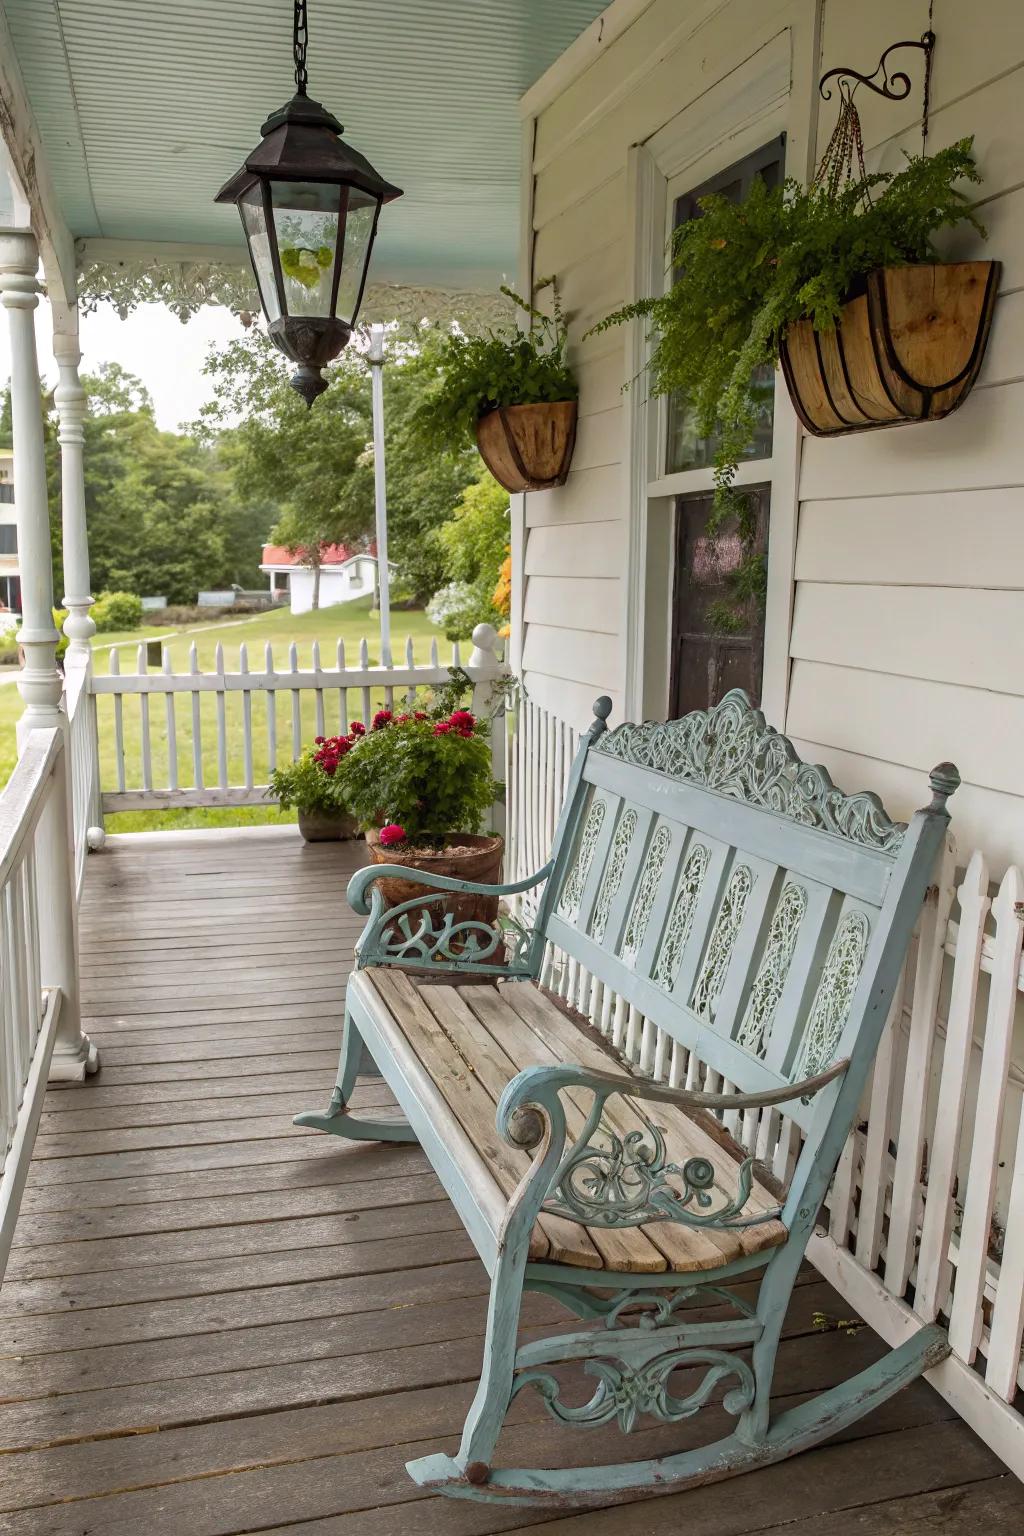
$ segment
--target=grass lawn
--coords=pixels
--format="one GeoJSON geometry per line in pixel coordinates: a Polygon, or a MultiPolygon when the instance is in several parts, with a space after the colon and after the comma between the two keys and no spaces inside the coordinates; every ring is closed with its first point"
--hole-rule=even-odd
{"type": "MultiPolygon", "coordinates": [[[[174,672],[188,671],[190,646],[196,644],[199,671],[215,671],[217,644],[223,645],[225,671],[240,671],[239,646],[245,644],[249,671],[264,671],[268,644],[276,672],[288,670],[290,645],[295,642],[299,669],[311,668],[313,642],[320,642],[322,668],[334,668],[338,638],[344,642],[347,667],[357,666],[361,639],[367,637],[371,665],[379,665],[379,638],[369,598],[296,617],[283,608],[252,617],[183,627],[166,643],[174,672]]],[[[152,697],[149,701],[149,729],[154,787],[168,786],[168,700],[173,698],[178,782],[182,787],[194,784],[192,697],[181,694],[152,697]]],[[[262,824],[294,821],[294,814],[271,805],[241,808],[121,812],[105,818],[110,832],[164,828],[262,824]]],[[[290,761],[296,713],[303,745],[318,734],[317,700],[310,692],[298,695],[277,691],[277,765],[290,761]]],[[[451,646],[419,610],[392,615],[393,661],[404,666],[406,638],[411,636],[415,662],[429,663],[431,642],[437,638],[442,665],[450,660],[451,646]]],[[[122,704],[126,788],[142,787],[142,695],[127,695],[122,704]]],[[[97,636],[94,641],[94,667],[97,674],[108,673],[111,648],[116,645],[121,673],[138,671],[133,643],[169,633],[167,629],[141,629],[129,635],[97,636]]],[[[15,726],[23,705],[15,683],[0,685],[0,783],[5,783],[16,761],[15,726]]],[[[235,692],[224,697],[229,784],[243,784],[243,696],[235,692]]],[[[208,692],[200,695],[200,730],[204,783],[209,787],[218,783],[217,696],[208,692]]],[[[117,790],[117,773],[113,697],[98,698],[101,776],[104,790],[117,790]]],[[[251,694],[254,782],[265,783],[268,771],[268,694],[251,694]]],[[[324,731],[331,735],[341,724],[339,690],[325,690],[322,702],[324,731]]],[[[348,689],[348,719],[363,717],[365,703],[362,689],[348,689]]],[[[372,709],[384,703],[383,689],[371,690],[372,709]]]]}

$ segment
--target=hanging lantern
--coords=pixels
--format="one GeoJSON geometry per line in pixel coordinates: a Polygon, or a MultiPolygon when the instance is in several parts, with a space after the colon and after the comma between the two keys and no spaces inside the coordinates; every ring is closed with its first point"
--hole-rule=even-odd
{"type": "Polygon", "coordinates": [[[400,189],[383,180],[366,159],[341,139],[342,127],[330,112],[307,95],[306,47],[307,41],[306,0],[295,0],[293,38],[296,92],[288,103],[270,116],[261,128],[262,142],[216,196],[216,202],[233,202],[238,207],[271,340],[298,367],[290,382],[309,404],[328,386],[321,371],[347,344],[358,315],[381,205],[402,195],[400,189]]]}

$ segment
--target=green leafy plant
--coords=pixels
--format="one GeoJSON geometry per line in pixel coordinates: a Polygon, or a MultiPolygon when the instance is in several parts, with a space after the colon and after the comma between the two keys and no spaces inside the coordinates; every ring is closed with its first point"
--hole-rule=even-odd
{"type": "Polygon", "coordinates": [[[89,612],[99,633],[110,633],[137,628],[141,624],[143,611],[141,598],[133,593],[118,591],[100,592],[89,612]]]}
{"type": "Polygon", "coordinates": [[[567,321],[559,300],[554,278],[546,278],[535,287],[536,294],[550,286],[553,296],[552,315],[547,315],[505,285],[500,290],[531,320],[529,331],[510,324],[474,336],[455,331],[425,344],[424,364],[433,374],[433,380],[414,413],[413,427],[420,442],[435,450],[440,445],[456,452],[475,440],[476,421],[498,406],[570,401],[578,398],[578,386],[567,361],[567,321]]]}
{"type": "Polygon", "coordinates": [[[337,773],[337,764],[329,768],[330,754],[324,755],[322,739],[313,747],[306,747],[296,761],[286,767],[274,770],[269,774],[268,796],[276,798],[283,810],[295,809],[303,814],[314,813],[339,816],[347,811],[342,776],[337,773]]]}
{"type": "Polygon", "coordinates": [[[404,848],[437,846],[451,833],[477,832],[498,788],[492,776],[488,722],[476,719],[468,710],[449,708],[450,690],[442,700],[436,700],[430,710],[397,714],[384,710],[375,715],[370,729],[358,737],[344,757],[339,775],[347,807],[363,828],[388,827],[387,843],[400,842],[404,848]]]}
{"type": "Polygon", "coordinates": [[[743,627],[743,605],[764,600],[764,557],[752,551],[755,519],[747,498],[733,487],[738,462],[752,442],[757,421],[756,369],[778,364],[780,344],[789,325],[808,316],[819,331],[835,328],[843,303],[864,290],[867,274],[879,268],[940,260],[933,238],[938,231],[966,221],[985,234],[960,183],[980,181],[968,137],[930,156],[908,156],[904,169],[803,188],[791,179],[773,190],[756,178],[747,199],[739,205],[716,193],[701,200],[701,216],[682,224],[673,235],[671,257],[676,279],[664,295],[629,304],[601,320],[595,331],[640,318],[649,322],[651,333],[650,386],[652,395],[682,394],[695,412],[699,433],[718,438],[714,462],[715,498],[707,530],[711,542],[735,518],[745,556],[729,582],[729,596],[713,608],[712,623],[743,627]]]}

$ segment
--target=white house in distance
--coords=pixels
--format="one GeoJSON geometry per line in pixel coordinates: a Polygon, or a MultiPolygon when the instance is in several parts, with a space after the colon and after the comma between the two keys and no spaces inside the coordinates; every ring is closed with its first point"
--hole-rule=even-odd
{"type": "Polygon", "coordinates": [[[13,450],[0,448],[0,609],[21,614],[21,589],[14,496],[13,469],[13,450]]]}
{"type": "MultiPolygon", "coordinates": [[[[328,547],[320,568],[319,607],[330,607],[374,594],[376,581],[376,556],[368,552],[351,552],[345,545],[333,545],[328,547]]],[[[263,547],[261,571],[269,575],[271,596],[275,599],[288,595],[292,615],[312,611],[315,574],[313,567],[296,554],[280,546],[268,544],[263,547]]]]}

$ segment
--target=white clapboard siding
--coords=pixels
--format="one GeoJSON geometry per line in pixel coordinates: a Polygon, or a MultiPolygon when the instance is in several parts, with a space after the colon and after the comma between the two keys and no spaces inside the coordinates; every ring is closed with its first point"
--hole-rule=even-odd
{"type": "Polygon", "coordinates": [[[1024,759],[1024,699],[986,691],[798,660],[793,664],[787,734],[881,760],[925,770],[954,755],[964,780],[1017,796],[1021,790],[1021,763],[1024,759]]]}
{"type": "Polygon", "coordinates": [[[573,366],[580,392],[579,409],[581,419],[588,416],[597,415],[624,403],[623,376],[624,332],[613,330],[601,336],[593,338],[593,343],[602,343],[600,351],[592,351],[588,348],[573,348],[573,366]]]}
{"type": "Polygon", "coordinates": [[[622,527],[621,470],[619,466],[597,466],[589,469],[571,470],[565,485],[557,489],[530,493],[526,499],[526,525],[529,530],[545,526],[578,525],[578,540],[604,540],[608,535],[608,524],[612,524],[611,538],[616,538],[615,525],[622,527]]]}
{"type": "MultiPolygon", "coordinates": [[[[828,438],[804,438],[800,487],[803,499],[838,497],[931,493],[1024,484],[1024,436],[1018,428],[1024,412],[1024,382],[973,391],[961,408],[945,420],[902,426],[896,429],[828,438]]],[[[884,549],[878,550],[880,560],[884,560],[884,549]]]]}
{"type": "Polygon", "coordinates": [[[617,634],[620,620],[621,587],[617,580],[547,576],[533,576],[528,578],[526,593],[525,614],[527,623],[593,631],[605,634],[617,634]]]}
{"type": "MultiPolygon", "coordinates": [[[[637,79],[635,89],[595,119],[589,134],[569,140],[557,154],[552,154],[543,113],[539,119],[535,160],[542,168],[536,179],[534,226],[539,230],[566,209],[588,196],[622,165],[624,147],[647,139],[688,104],[717,85],[727,93],[729,79],[742,64],[783,33],[791,16],[786,0],[733,0],[728,4],[717,4],[699,31],[697,45],[676,0],[661,0],[642,19],[649,32],[648,56],[654,66],[637,79]]],[[[589,72],[588,90],[596,92],[595,103],[602,99],[594,70],[589,72]]]]}
{"type": "Polygon", "coordinates": [[[994,489],[948,492],[940,496],[911,494],[860,498],[844,495],[831,500],[806,500],[801,508],[795,572],[797,582],[906,587],[915,586],[985,588],[1024,591],[1024,520],[1021,516],[1021,490],[1001,486],[994,489]]]}
{"type": "Polygon", "coordinates": [[[1000,291],[1004,294],[1024,287],[1024,188],[1019,187],[1001,192],[988,186],[979,188],[978,215],[987,232],[987,241],[982,241],[970,227],[945,232],[937,241],[944,257],[953,260],[990,256],[1001,262],[1000,291]]]}
{"type": "Polygon", "coordinates": [[[570,522],[530,527],[526,543],[525,572],[527,576],[566,576],[578,578],[618,578],[622,572],[625,547],[625,527],[621,521],[614,520],[584,527],[570,522]]]}
{"type": "Polygon", "coordinates": [[[581,415],[578,422],[577,433],[572,463],[575,471],[620,464],[623,452],[623,439],[627,426],[625,410],[621,402],[599,413],[581,415]]]}
{"type": "Polygon", "coordinates": [[[803,582],[798,586],[790,647],[792,658],[975,688],[1016,695],[1022,691],[1020,646],[1013,639],[1024,636],[1024,592],[964,588],[875,586],[803,582]]]}
{"type": "MultiPolygon", "coordinates": [[[[864,1105],[864,1120],[844,1149],[828,1199],[828,1223],[812,1240],[811,1255],[863,1319],[895,1344],[936,1318],[950,1326],[954,1356],[929,1379],[1018,1474],[1024,1476],[1024,1417],[1011,1406],[1022,1380],[1021,1337],[1024,1324],[1024,1227],[1016,1213],[1024,1196],[1024,1073],[1008,1063],[1015,1010],[1024,991],[1024,876],[1012,865],[992,906],[987,860],[975,851],[954,893],[955,847],[950,839],[920,921],[915,945],[887,1026],[864,1105]],[[1006,1230],[1001,1256],[992,1236],[1006,1230]],[[971,1363],[978,1356],[985,1385],[971,1363]]],[[[511,858],[516,879],[544,864],[578,731],[531,696],[521,701],[509,756],[511,858]]],[[[670,1048],[658,1030],[581,966],[548,946],[541,981],[581,1012],[643,1071],[691,1089],[721,1086],[695,1053],[670,1048]]],[[[785,1182],[791,1173],[799,1147],[799,1130],[776,1111],[723,1117],[734,1135],[785,1182]]],[[[522,912],[532,913],[532,898],[523,898],[522,912]]]]}
{"type": "Polygon", "coordinates": [[[579,259],[581,253],[598,249],[604,243],[611,243],[619,237],[623,222],[622,215],[626,194],[625,160],[617,167],[610,166],[608,178],[585,197],[573,203],[542,225],[537,234],[534,250],[534,267],[539,276],[555,275],[559,278],[568,265],[579,259]]]}
{"type": "Polygon", "coordinates": [[[605,634],[531,624],[527,631],[523,655],[523,667],[527,672],[536,666],[539,670],[548,656],[561,656],[562,664],[559,671],[579,682],[590,684],[599,691],[618,687],[621,680],[621,658],[616,637],[605,634]]]}

